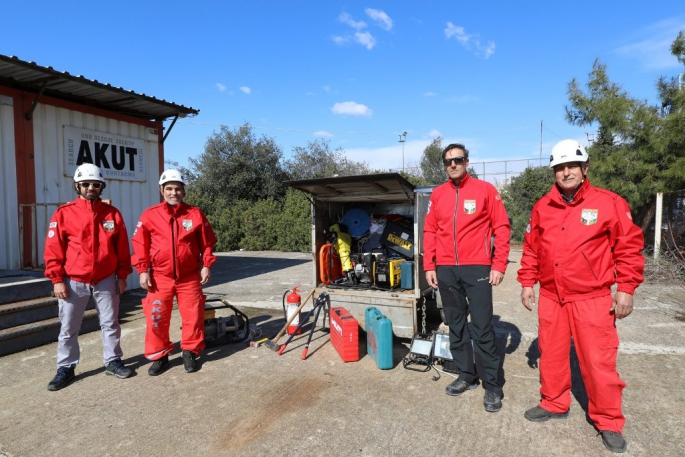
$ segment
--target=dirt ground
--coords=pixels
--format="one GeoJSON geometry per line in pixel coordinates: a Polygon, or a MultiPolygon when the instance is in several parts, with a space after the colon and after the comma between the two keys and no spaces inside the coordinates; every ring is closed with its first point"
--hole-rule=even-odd
{"type": "MultiPolygon", "coordinates": [[[[364,350],[360,361],[344,363],[330,343],[328,334],[316,330],[306,361],[300,358],[307,334],[293,340],[281,357],[266,347],[252,348],[243,343],[213,347],[202,354],[200,372],[185,374],[178,349],[172,355],[172,368],[158,377],[147,376],[148,361],[142,356],[145,324],[140,308],[140,291],[127,292],[122,312],[124,361],[137,373],[124,381],[104,374],[99,331],[80,336],[82,354],[75,382],[57,393],[45,390],[55,371],[56,343],[0,358],[0,456],[69,456],[78,455],[133,456],[163,455],[290,456],[354,455],[367,456],[458,455],[517,456],[586,456],[611,455],[586,417],[587,401],[577,364],[573,357],[573,403],[569,419],[535,424],[524,419],[523,412],[538,402],[537,335],[536,313],[527,311],[519,302],[520,286],[515,280],[521,250],[513,250],[504,282],[495,289],[495,324],[506,379],[504,405],[499,413],[486,413],[482,407],[483,389],[470,391],[459,397],[445,396],[444,387],[453,379],[445,374],[433,381],[436,371],[423,373],[404,369],[401,362],[410,341],[394,340],[394,368],[380,371],[364,350]]],[[[624,433],[629,444],[626,456],[685,456],[685,400],[680,385],[685,377],[685,294],[681,285],[644,284],[637,290],[634,314],[617,323],[621,340],[618,362],[620,376],[627,382],[623,406],[627,421],[624,433]]],[[[253,331],[270,337],[284,324],[281,302],[285,290],[299,283],[304,291],[313,287],[310,254],[262,252],[234,252],[221,254],[206,292],[212,297],[226,296],[229,302],[249,314],[253,331]]],[[[178,342],[180,318],[174,311],[171,335],[178,342]]]]}

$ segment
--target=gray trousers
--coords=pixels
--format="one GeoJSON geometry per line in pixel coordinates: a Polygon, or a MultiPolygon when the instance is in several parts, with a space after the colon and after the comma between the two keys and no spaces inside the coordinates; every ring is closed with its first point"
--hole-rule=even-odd
{"type": "Polygon", "coordinates": [[[78,336],[86,308],[91,295],[91,291],[96,304],[101,330],[103,347],[103,363],[106,365],[113,360],[122,357],[123,353],[120,346],[121,330],[118,319],[120,298],[116,291],[117,278],[114,274],[91,286],[65,277],[65,284],[69,293],[67,300],[59,299],[59,316],[61,328],[58,340],[57,357],[57,367],[67,367],[78,364],[80,357],[80,350],[78,342],[78,336]]]}

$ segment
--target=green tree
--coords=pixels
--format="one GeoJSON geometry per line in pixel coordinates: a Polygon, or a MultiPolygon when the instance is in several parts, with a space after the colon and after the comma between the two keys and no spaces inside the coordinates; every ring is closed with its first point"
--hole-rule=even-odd
{"type": "Polygon", "coordinates": [[[442,137],[437,137],[424,149],[420,163],[420,166],[423,178],[430,184],[441,184],[448,178],[442,163],[443,154],[442,137]]]}
{"type": "Polygon", "coordinates": [[[198,158],[189,158],[190,168],[186,171],[190,184],[188,191],[188,198],[208,213],[212,213],[215,208],[224,208],[232,202],[240,200],[255,202],[266,199],[279,200],[285,193],[283,182],[288,178],[281,163],[282,151],[272,138],[264,137],[256,138],[249,122],[233,130],[223,125],[220,132],[215,132],[206,142],[204,151],[198,158]]]}
{"type": "MultiPolygon", "coordinates": [[[[654,195],[659,192],[681,189],[685,184],[685,122],[682,117],[683,95],[674,78],[668,81],[662,77],[657,83],[658,94],[661,102],[657,105],[650,105],[646,101],[633,98],[618,85],[608,78],[606,66],[595,60],[586,86],[588,91],[583,91],[575,77],[569,84],[568,92],[570,105],[565,107],[567,120],[572,124],[583,126],[598,124],[597,141],[589,148],[590,162],[590,178],[593,183],[611,190],[624,197],[630,204],[635,222],[645,231],[653,218],[655,211],[654,195]]],[[[685,63],[685,36],[682,31],[671,47],[671,51],[681,63],[685,63]]]]}
{"type": "Polygon", "coordinates": [[[340,147],[334,150],[330,150],[330,142],[323,139],[318,139],[310,142],[304,147],[299,146],[293,148],[292,158],[285,161],[284,167],[291,180],[298,180],[331,177],[336,175],[341,176],[349,176],[373,173],[366,162],[358,162],[351,160],[345,156],[344,150],[340,147]]]}
{"type": "Polygon", "coordinates": [[[554,176],[551,170],[547,167],[542,166],[540,167],[527,167],[522,174],[511,179],[508,185],[502,190],[501,195],[509,216],[512,220],[512,240],[516,242],[522,242],[532,209],[536,201],[548,192],[554,183],[554,176]]]}

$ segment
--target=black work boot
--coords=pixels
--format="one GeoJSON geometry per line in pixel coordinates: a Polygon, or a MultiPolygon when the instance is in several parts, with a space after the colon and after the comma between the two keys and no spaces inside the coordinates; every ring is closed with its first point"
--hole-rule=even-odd
{"type": "Polygon", "coordinates": [[[113,360],[106,365],[106,369],[105,373],[108,375],[113,375],[120,379],[124,379],[130,377],[132,373],[131,369],[126,367],[121,360],[118,358],[113,360]]]}
{"type": "Polygon", "coordinates": [[[605,430],[599,432],[602,436],[603,443],[607,449],[613,452],[617,453],[621,453],[625,452],[627,448],[627,444],[621,433],[613,431],[609,431],[605,430]]]}
{"type": "Polygon", "coordinates": [[[539,406],[535,407],[530,409],[525,412],[524,416],[527,420],[535,422],[542,422],[546,421],[550,419],[566,419],[569,415],[569,410],[564,413],[554,413],[550,412],[539,406]]]}
{"type": "Polygon", "coordinates": [[[168,367],[169,363],[168,355],[166,355],[161,358],[157,360],[153,361],[152,365],[148,368],[148,374],[151,376],[156,376],[162,373],[168,367]]]}
{"type": "Polygon", "coordinates": [[[187,373],[191,373],[197,371],[197,367],[196,356],[192,351],[184,350],[182,356],[183,361],[185,370],[187,373]]]}
{"type": "Polygon", "coordinates": [[[478,379],[469,384],[462,379],[458,378],[446,387],[446,392],[448,395],[455,396],[461,395],[463,393],[468,390],[476,389],[479,384],[478,379]]]}
{"type": "Polygon", "coordinates": [[[485,411],[490,412],[498,412],[502,407],[502,394],[498,392],[491,390],[486,390],[484,397],[484,407],[485,411]]]}
{"type": "Polygon", "coordinates": [[[71,366],[69,367],[59,367],[55,376],[49,383],[47,387],[48,391],[56,391],[61,389],[67,386],[75,377],[75,366],[71,366]]]}

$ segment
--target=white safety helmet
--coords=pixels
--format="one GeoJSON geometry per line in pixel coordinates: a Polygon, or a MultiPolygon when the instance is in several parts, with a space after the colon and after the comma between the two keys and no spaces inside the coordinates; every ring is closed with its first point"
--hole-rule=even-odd
{"type": "Polygon", "coordinates": [[[160,177],[159,184],[161,186],[168,182],[179,182],[185,186],[185,182],[182,175],[178,170],[174,169],[169,169],[164,171],[160,177]]]}
{"type": "Polygon", "coordinates": [[[559,142],[553,147],[549,166],[552,170],[556,165],[575,162],[586,163],[588,162],[589,158],[585,148],[576,140],[567,139],[559,142]]]}
{"type": "Polygon", "coordinates": [[[105,183],[104,177],[102,172],[100,168],[92,164],[88,163],[84,163],[77,167],[74,176],[74,181],[77,183],[84,181],[99,181],[105,183]]]}

